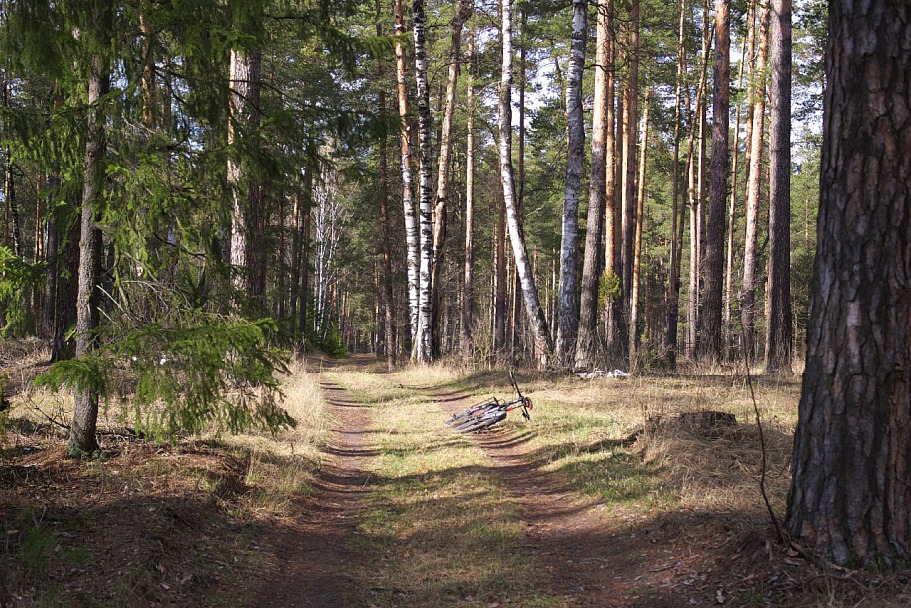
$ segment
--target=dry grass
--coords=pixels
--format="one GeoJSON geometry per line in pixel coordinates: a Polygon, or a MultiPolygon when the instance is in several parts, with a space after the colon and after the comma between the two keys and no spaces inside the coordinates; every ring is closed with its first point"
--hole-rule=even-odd
{"type": "Polygon", "coordinates": [[[522,514],[482,451],[466,438],[455,436],[441,424],[441,411],[424,396],[405,386],[418,380],[428,387],[431,378],[438,381],[454,378],[450,371],[422,367],[383,377],[343,371],[332,374],[334,380],[375,404],[371,440],[378,453],[371,483],[375,486],[356,540],[356,549],[367,561],[357,572],[358,585],[352,591],[351,605],[431,607],[456,605],[470,607],[507,606],[564,606],[564,600],[541,593],[538,586],[517,574],[534,570],[534,558],[523,545],[522,514]]]}

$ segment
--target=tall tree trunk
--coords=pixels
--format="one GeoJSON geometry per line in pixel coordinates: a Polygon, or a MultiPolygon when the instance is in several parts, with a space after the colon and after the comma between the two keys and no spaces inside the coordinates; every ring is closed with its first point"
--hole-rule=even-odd
{"type": "Polygon", "coordinates": [[[409,334],[412,360],[417,358],[419,309],[419,269],[420,263],[418,225],[415,210],[415,199],[413,174],[412,133],[408,98],[406,50],[400,39],[406,33],[402,4],[402,0],[393,0],[394,27],[397,38],[395,43],[397,92],[400,123],[401,178],[402,182],[407,274],[408,288],[409,334]]]}
{"type": "Polygon", "coordinates": [[[766,344],[765,367],[766,373],[786,372],[791,370],[792,313],[790,290],[790,185],[791,163],[790,145],[791,125],[791,57],[792,50],[791,29],[792,8],[790,0],[773,0],[771,20],[771,75],[770,90],[771,112],[770,147],[770,202],[768,280],[766,294],[766,344]]]}
{"type": "Polygon", "coordinates": [[[710,56],[711,42],[714,32],[709,10],[709,0],[704,0],[703,7],[702,69],[695,104],[689,141],[688,168],[688,191],[691,227],[690,244],[690,268],[688,292],[686,353],[690,359],[696,359],[697,327],[701,293],[700,286],[703,249],[704,190],[705,172],[706,144],[705,134],[707,106],[705,99],[707,88],[707,74],[710,56]],[[695,153],[696,136],[698,130],[698,159],[695,153]]]}
{"type": "Polygon", "coordinates": [[[669,275],[667,291],[667,301],[666,330],[664,336],[665,361],[672,370],[676,368],[678,332],[680,277],[682,246],[682,232],[678,239],[678,225],[682,227],[683,221],[683,214],[678,218],[678,212],[686,206],[680,202],[680,156],[683,89],[687,72],[686,49],[686,0],[680,0],[678,22],[677,71],[675,94],[673,172],[671,231],[669,258],[669,275]]]}
{"type": "Polygon", "coordinates": [[[906,152],[911,141],[911,81],[911,4],[904,2],[864,3],[836,0],[830,3],[820,182],[817,249],[812,286],[806,362],[794,447],[793,470],[786,524],[796,541],[834,563],[893,564],[911,558],[911,370],[911,295],[907,269],[911,267],[911,226],[907,212],[911,206],[911,157],[906,152]]]}
{"type": "Polygon", "coordinates": [[[432,354],[434,358],[439,357],[441,353],[440,321],[441,311],[443,267],[447,224],[448,201],[450,196],[450,184],[451,162],[453,143],[452,130],[456,99],[460,60],[461,34],[464,22],[468,19],[472,11],[471,1],[466,5],[463,0],[456,0],[452,22],[452,33],[445,101],[439,146],[436,198],[433,213],[432,258],[432,354]]]}
{"type": "Polygon", "coordinates": [[[578,216],[584,155],[584,120],[582,108],[582,78],[585,59],[587,5],[585,0],[573,0],[572,40],[566,96],[567,102],[567,123],[569,142],[564,194],[558,308],[558,325],[555,356],[557,364],[563,368],[572,368],[579,321],[578,313],[579,307],[577,266],[578,254],[578,216]]]}
{"type": "MultiPolygon", "coordinates": [[[[526,129],[525,121],[527,78],[527,56],[528,44],[523,40],[520,49],[519,69],[520,73],[518,113],[518,134],[519,138],[517,160],[518,168],[517,203],[517,213],[520,223],[524,223],[525,215],[525,192],[526,178],[525,163],[526,129]]],[[[517,358],[524,349],[523,330],[525,325],[522,310],[522,292],[517,273],[514,273],[514,279],[512,283],[511,306],[511,322],[510,349],[513,357],[517,358]]],[[[527,10],[521,10],[520,26],[523,35],[527,28],[527,10]]]]}
{"type": "Polygon", "coordinates": [[[636,180],[638,132],[638,80],[639,58],[639,22],[640,0],[632,0],[631,6],[628,38],[628,52],[629,74],[628,87],[625,92],[624,117],[625,135],[622,153],[623,178],[622,197],[623,221],[623,237],[622,258],[623,262],[622,285],[622,299],[624,323],[622,335],[626,336],[623,340],[624,354],[628,359],[631,337],[628,330],[632,304],[632,275],[636,218],[636,180]]]}
{"type": "MultiPolygon", "coordinates": [[[[466,143],[466,187],[465,210],[464,275],[462,299],[462,312],[460,344],[462,355],[466,359],[471,356],[473,349],[473,302],[474,230],[474,188],[475,164],[474,160],[475,152],[475,119],[476,105],[474,75],[469,69],[467,88],[467,105],[468,109],[466,143]]],[[[475,31],[469,37],[469,59],[474,66],[475,56],[475,31]]]]}
{"type": "Polygon", "coordinates": [[[594,368],[597,331],[599,283],[600,279],[607,192],[606,188],[607,178],[608,131],[612,129],[607,120],[608,96],[608,80],[613,78],[609,65],[609,29],[611,25],[612,0],[598,0],[592,139],[591,171],[585,247],[583,266],[581,299],[578,334],[575,355],[575,369],[587,369],[594,368]]]}
{"type": "Polygon", "coordinates": [[[235,148],[229,158],[227,178],[232,198],[230,261],[237,271],[235,285],[248,299],[249,312],[254,315],[263,314],[265,287],[264,205],[261,185],[243,171],[240,151],[247,145],[259,123],[261,80],[261,51],[231,50],[229,85],[232,89],[229,98],[228,144],[235,148]]]}
{"type": "Polygon", "coordinates": [[[304,354],[306,347],[308,325],[310,282],[310,267],[309,263],[311,239],[310,237],[314,187],[314,169],[312,164],[316,162],[313,158],[316,153],[308,155],[312,157],[304,168],[301,208],[300,236],[301,240],[299,261],[300,267],[300,285],[298,315],[298,324],[299,340],[297,344],[297,354],[304,354]]]}
{"type": "Polygon", "coordinates": [[[645,175],[647,159],[647,144],[649,124],[649,113],[650,91],[647,91],[644,103],[643,123],[639,169],[638,188],[636,199],[636,221],[633,246],[633,259],[630,304],[629,335],[630,353],[629,368],[632,372],[638,368],[637,352],[639,305],[639,291],[642,239],[643,219],[645,192],[645,175]]]}
{"type": "Polygon", "coordinates": [[[534,336],[536,352],[539,366],[544,367],[552,355],[553,345],[544,313],[540,305],[535,280],[528,257],[523,233],[516,210],[515,193],[511,155],[511,97],[512,75],[512,13],[511,0],[501,0],[501,39],[502,49],[500,90],[499,95],[498,141],[501,184],[506,210],[508,229],[517,271],[521,283],[526,310],[534,336]]]}
{"type": "Polygon", "coordinates": [[[419,311],[417,342],[417,361],[428,362],[433,359],[432,346],[432,331],[433,303],[431,296],[431,286],[433,232],[432,149],[432,120],[429,94],[426,43],[426,20],[423,0],[414,0],[412,4],[413,8],[413,26],[415,57],[415,72],[417,87],[418,123],[420,151],[419,176],[420,264],[419,311]]]}
{"type": "Polygon", "coordinates": [[[494,288],[493,325],[493,350],[495,354],[501,354],[506,346],[507,287],[506,289],[507,277],[506,246],[506,209],[501,192],[495,197],[497,206],[497,220],[495,238],[494,288]]]}
{"type": "MultiPolygon", "coordinates": [[[[390,371],[394,368],[396,361],[397,331],[393,292],[392,253],[390,237],[388,172],[387,151],[387,140],[384,134],[379,141],[379,193],[381,232],[383,263],[383,291],[384,329],[383,340],[387,366],[390,371]]],[[[381,86],[378,92],[378,109],[381,122],[385,122],[387,111],[386,90],[381,86]]],[[[380,1],[376,0],[377,36],[381,37],[383,33],[380,1]]],[[[379,77],[383,75],[383,63],[378,66],[379,77]]]]}
{"type": "MultiPolygon", "coordinates": [[[[618,179],[618,169],[623,164],[617,162],[621,130],[618,118],[623,113],[615,110],[616,87],[615,82],[615,37],[612,23],[608,27],[608,54],[607,107],[606,117],[607,127],[606,153],[605,216],[605,258],[604,262],[605,274],[618,284],[622,275],[622,236],[621,201],[618,186],[623,181],[618,179]]],[[[618,290],[608,296],[604,313],[604,325],[606,336],[606,355],[611,362],[619,364],[622,351],[620,335],[622,312],[622,297],[618,290]]],[[[614,7],[613,0],[609,0],[611,4],[610,9],[610,18],[613,23],[614,7]]],[[[616,99],[617,106],[622,106],[622,97],[616,99]]]]}
{"type": "MultiPolygon", "coordinates": [[[[723,317],[724,347],[725,359],[730,360],[735,339],[733,333],[732,313],[733,301],[733,280],[735,237],[738,199],[737,194],[738,186],[739,156],[739,138],[741,119],[741,110],[739,102],[735,107],[735,126],[733,132],[734,141],[732,151],[731,190],[729,200],[727,234],[727,248],[725,260],[724,305],[723,317]]],[[[753,36],[744,36],[741,48],[741,58],[738,80],[738,90],[742,90],[746,71],[747,59],[747,40],[753,40],[753,36]]],[[[751,1],[747,13],[747,19],[750,24],[756,3],[751,1]]]]}
{"type": "MultiPolygon", "coordinates": [[[[105,154],[105,122],[101,99],[108,91],[110,78],[106,61],[98,54],[92,58],[88,82],[88,99],[86,142],[83,169],[84,175],[81,216],[77,304],[76,357],[90,356],[95,347],[95,332],[99,322],[99,297],[98,288],[101,259],[101,233],[96,223],[96,218],[100,217],[103,198],[103,185],[105,154]]],[[[99,400],[99,395],[89,387],[75,390],[74,397],[74,411],[69,435],[68,452],[72,455],[90,454],[98,449],[96,430],[99,400]]],[[[97,22],[106,23],[106,15],[98,17],[97,22]]]]}
{"type": "Polygon", "coordinates": [[[697,355],[701,361],[714,363],[720,360],[724,257],[725,218],[729,162],[729,136],[730,0],[715,0],[715,59],[714,64],[712,153],[710,169],[711,184],[707,214],[704,265],[704,289],[698,322],[697,355]]]}
{"type": "Polygon", "coordinates": [[[763,2],[758,11],[759,29],[757,33],[758,47],[755,65],[751,78],[751,86],[753,101],[752,117],[753,121],[748,180],[743,275],[741,298],[741,316],[743,336],[742,347],[748,361],[752,361],[755,354],[754,334],[757,254],[762,157],[765,111],[765,67],[768,48],[768,7],[763,2]]]}

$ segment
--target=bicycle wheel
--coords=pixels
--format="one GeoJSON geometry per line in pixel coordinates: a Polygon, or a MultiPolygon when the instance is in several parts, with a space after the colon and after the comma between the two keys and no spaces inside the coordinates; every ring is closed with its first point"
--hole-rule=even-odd
{"type": "Polygon", "coordinates": [[[461,412],[453,414],[445,423],[448,426],[456,426],[465,422],[469,418],[483,415],[492,409],[497,407],[501,404],[494,398],[475,405],[461,412]]]}
{"type": "Polygon", "coordinates": [[[507,415],[505,411],[499,411],[472,420],[463,424],[456,428],[456,432],[462,433],[471,432],[476,432],[487,428],[505,419],[507,415]]]}

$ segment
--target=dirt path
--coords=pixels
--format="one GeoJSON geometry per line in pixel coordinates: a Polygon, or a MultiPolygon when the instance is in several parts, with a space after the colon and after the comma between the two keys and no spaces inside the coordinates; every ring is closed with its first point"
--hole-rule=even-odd
{"type": "MultiPolygon", "coordinates": [[[[327,460],[322,468],[304,520],[300,521],[285,532],[275,552],[282,561],[281,568],[268,581],[253,604],[257,608],[333,608],[347,606],[346,594],[351,585],[350,567],[356,560],[350,549],[348,541],[355,532],[359,519],[361,498],[369,492],[370,474],[366,465],[373,454],[366,446],[365,436],[369,421],[369,406],[357,401],[343,388],[321,374],[320,385],[327,398],[332,425],[326,450],[327,460]]],[[[321,366],[331,369],[332,363],[321,366]]]]}
{"type": "MultiPolygon", "coordinates": [[[[566,487],[551,473],[543,469],[545,463],[528,447],[533,430],[511,432],[496,428],[471,436],[494,462],[509,491],[523,508],[528,543],[536,552],[539,566],[548,571],[552,594],[565,598],[572,605],[609,608],[667,608],[694,605],[678,591],[670,590],[676,586],[668,577],[681,562],[668,565],[668,546],[678,534],[673,530],[629,529],[639,518],[636,514],[623,512],[605,513],[603,504],[583,497],[566,487]]],[[[450,393],[429,394],[447,414],[473,402],[470,396],[450,393]]]]}

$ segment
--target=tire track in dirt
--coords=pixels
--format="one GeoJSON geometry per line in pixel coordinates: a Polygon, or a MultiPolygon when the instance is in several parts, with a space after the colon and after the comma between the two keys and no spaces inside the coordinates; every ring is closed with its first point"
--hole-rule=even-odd
{"type": "MultiPolygon", "coordinates": [[[[546,461],[529,446],[534,430],[511,431],[497,426],[485,431],[468,435],[469,439],[477,443],[494,464],[496,470],[523,511],[527,546],[535,550],[538,566],[546,569],[552,594],[565,598],[572,605],[607,608],[672,608],[690,605],[686,599],[659,588],[660,581],[654,579],[664,558],[655,538],[637,538],[611,524],[604,505],[571,489],[554,474],[544,469],[546,461]],[[648,594],[641,593],[648,584],[648,594]]],[[[430,392],[429,396],[447,416],[472,404],[475,399],[466,394],[430,392]]]]}
{"type": "MultiPolygon", "coordinates": [[[[257,608],[336,608],[348,605],[346,598],[353,582],[352,567],[357,561],[349,543],[360,521],[362,498],[370,493],[368,463],[375,453],[366,445],[366,433],[369,426],[369,406],[356,400],[347,390],[320,373],[320,385],[327,399],[332,427],[324,452],[326,457],[315,483],[315,492],[308,499],[304,513],[285,531],[274,550],[281,567],[264,586],[252,605],[257,608]]],[[[330,369],[335,365],[324,362],[321,367],[330,369]]]]}

